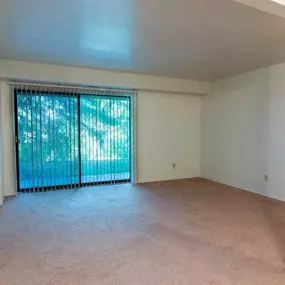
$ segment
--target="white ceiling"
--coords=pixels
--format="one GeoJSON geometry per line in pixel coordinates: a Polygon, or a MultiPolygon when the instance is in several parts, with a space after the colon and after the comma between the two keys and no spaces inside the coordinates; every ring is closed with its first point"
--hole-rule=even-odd
{"type": "Polygon", "coordinates": [[[13,59],[93,67],[101,69],[107,69],[154,75],[210,80],[221,78],[265,66],[285,61],[285,19],[229,0],[90,0],[0,0],[0,57],[13,59]]]}

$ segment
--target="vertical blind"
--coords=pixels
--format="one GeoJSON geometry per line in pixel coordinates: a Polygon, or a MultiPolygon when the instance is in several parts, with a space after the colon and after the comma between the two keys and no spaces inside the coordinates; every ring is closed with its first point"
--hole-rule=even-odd
{"type": "Polygon", "coordinates": [[[129,182],[131,178],[131,146],[132,140],[131,131],[132,113],[131,94],[127,93],[106,91],[106,92],[85,89],[67,88],[55,88],[28,86],[14,86],[15,104],[16,150],[18,192],[30,192],[49,191],[59,189],[70,189],[87,185],[96,185],[129,182]]]}

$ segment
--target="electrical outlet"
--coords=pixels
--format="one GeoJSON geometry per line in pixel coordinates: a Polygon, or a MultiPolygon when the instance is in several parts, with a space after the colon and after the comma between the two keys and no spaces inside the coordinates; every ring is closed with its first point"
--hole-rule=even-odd
{"type": "Polygon", "coordinates": [[[266,181],[267,182],[269,178],[268,175],[269,174],[264,174],[264,181],[266,181]]]}
{"type": "Polygon", "coordinates": [[[177,168],[176,167],[176,163],[173,163],[172,166],[173,169],[177,168]]]}

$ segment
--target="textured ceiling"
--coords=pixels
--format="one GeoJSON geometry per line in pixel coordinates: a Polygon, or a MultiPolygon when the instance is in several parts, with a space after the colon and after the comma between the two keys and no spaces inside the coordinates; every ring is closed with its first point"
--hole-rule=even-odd
{"type": "Polygon", "coordinates": [[[236,74],[261,67],[285,61],[285,19],[229,0],[120,0],[17,0],[1,0],[0,5],[0,57],[13,59],[92,67],[102,69],[117,70],[145,74],[207,80],[212,80],[236,74]]]}

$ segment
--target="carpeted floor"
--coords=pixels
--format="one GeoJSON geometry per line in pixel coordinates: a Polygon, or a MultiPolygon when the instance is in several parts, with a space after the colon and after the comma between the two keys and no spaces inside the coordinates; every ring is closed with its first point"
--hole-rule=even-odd
{"type": "Polygon", "coordinates": [[[285,285],[285,203],[280,202],[204,180],[182,180],[169,182],[153,183],[137,186],[128,185],[104,186],[97,188],[87,188],[76,191],[39,194],[30,194],[7,200],[0,212],[0,285],[165,285],[198,285],[203,284],[218,285],[239,284],[250,285],[285,285]]]}

